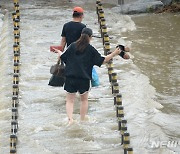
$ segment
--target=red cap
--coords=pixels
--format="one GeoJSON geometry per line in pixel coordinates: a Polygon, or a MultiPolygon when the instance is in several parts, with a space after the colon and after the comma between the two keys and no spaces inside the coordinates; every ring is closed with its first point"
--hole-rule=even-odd
{"type": "Polygon", "coordinates": [[[80,7],[75,7],[73,10],[73,12],[83,13],[85,11],[80,7]]]}

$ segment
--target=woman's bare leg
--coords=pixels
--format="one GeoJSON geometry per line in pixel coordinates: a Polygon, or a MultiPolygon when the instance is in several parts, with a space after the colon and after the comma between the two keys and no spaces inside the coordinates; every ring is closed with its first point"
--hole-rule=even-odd
{"type": "Polygon", "coordinates": [[[85,118],[86,113],[87,115],[88,105],[88,92],[85,93],[81,95],[80,94],[81,103],[80,112],[81,120],[84,120],[85,118]]]}
{"type": "Polygon", "coordinates": [[[70,125],[73,121],[73,110],[75,98],[76,94],[74,93],[70,94],[72,93],[67,93],[66,96],[66,110],[69,122],[70,125]]]}

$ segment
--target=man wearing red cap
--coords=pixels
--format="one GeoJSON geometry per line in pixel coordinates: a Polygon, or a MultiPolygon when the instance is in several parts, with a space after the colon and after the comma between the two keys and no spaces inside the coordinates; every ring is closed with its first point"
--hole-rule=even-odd
{"type": "Polygon", "coordinates": [[[87,26],[81,23],[83,19],[84,15],[84,10],[80,7],[75,7],[73,10],[73,20],[64,24],[61,36],[62,36],[61,43],[62,49],[63,51],[67,43],[67,47],[73,42],[77,41],[80,38],[81,34],[83,28],[87,26]]]}

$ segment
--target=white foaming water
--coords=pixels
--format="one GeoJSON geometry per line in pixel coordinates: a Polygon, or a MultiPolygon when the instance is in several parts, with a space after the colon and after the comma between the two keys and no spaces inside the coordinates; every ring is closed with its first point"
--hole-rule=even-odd
{"type": "Polygon", "coordinates": [[[3,20],[2,20],[4,16],[3,14],[0,14],[0,33],[1,33],[3,22],[3,20]]]}
{"type": "Polygon", "coordinates": [[[11,55],[9,52],[10,51],[9,44],[9,28],[8,30],[9,25],[8,16],[8,12],[4,15],[0,15],[0,55],[1,59],[0,62],[0,78],[1,76],[0,83],[0,127],[1,125],[0,130],[0,153],[8,153],[9,149],[9,144],[10,128],[11,110],[10,111],[11,105],[11,98],[12,92],[11,94],[12,88],[12,79],[10,75],[11,72],[12,74],[11,58],[10,59],[11,55]]]}

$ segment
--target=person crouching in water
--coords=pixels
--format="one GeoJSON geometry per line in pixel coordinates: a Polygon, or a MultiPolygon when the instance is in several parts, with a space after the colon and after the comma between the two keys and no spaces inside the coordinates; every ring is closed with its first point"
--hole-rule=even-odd
{"type": "Polygon", "coordinates": [[[55,49],[55,50],[59,55],[61,60],[66,64],[65,73],[66,79],[64,89],[65,90],[67,91],[66,96],[66,110],[69,124],[73,124],[73,110],[76,93],[79,92],[80,96],[81,105],[80,108],[80,117],[82,121],[85,120],[85,115],[87,114],[88,106],[88,93],[90,89],[90,81],[92,77],[92,69],[94,65],[96,65],[100,67],[103,63],[106,63],[115,56],[119,54],[120,54],[121,50],[118,48],[115,49],[115,51],[106,56],[102,56],[91,44],[90,46],[90,41],[92,38],[92,30],[89,28],[83,28],[80,38],[75,42],[70,45],[64,53],[59,50],[55,49]]]}

